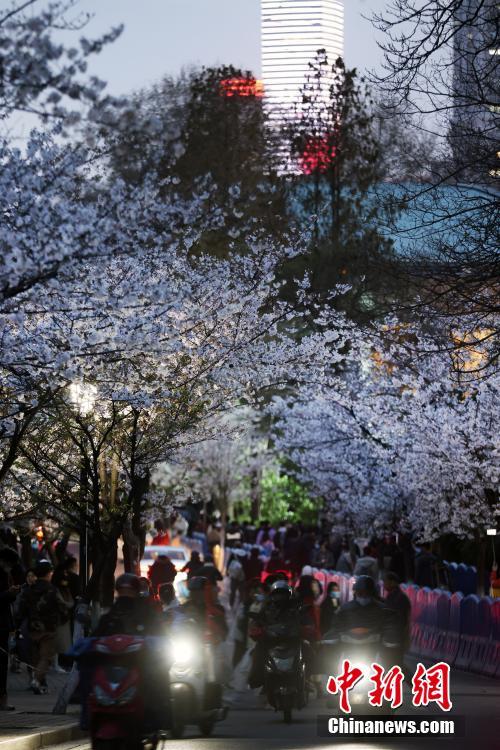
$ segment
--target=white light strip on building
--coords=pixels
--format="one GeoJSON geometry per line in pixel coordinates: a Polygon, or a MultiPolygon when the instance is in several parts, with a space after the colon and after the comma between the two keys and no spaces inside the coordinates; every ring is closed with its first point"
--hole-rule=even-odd
{"type": "Polygon", "coordinates": [[[325,49],[330,64],[343,55],[344,25],[342,0],[261,0],[262,76],[267,103],[272,109],[282,111],[284,107],[289,110],[291,103],[300,101],[300,93],[309,70],[309,63],[314,60],[319,49],[325,49]]]}

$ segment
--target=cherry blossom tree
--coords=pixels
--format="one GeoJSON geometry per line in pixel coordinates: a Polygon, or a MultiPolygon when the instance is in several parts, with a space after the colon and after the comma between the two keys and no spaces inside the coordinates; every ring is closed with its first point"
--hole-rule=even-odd
{"type": "Polygon", "coordinates": [[[435,540],[446,534],[477,541],[479,570],[484,570],[486,530],[495,524],[500,514],[498,487],[500,475],[499,445],[497,434],[499,381],[496,376],[464,384],[457,382],[450,359],[437,350],[434,342],[421,335],[417,342],[393,344],[381,356],[366,346],[359,349],[342,379],[303,389],[296,398],[276,398],[271,410],[276,420],[277,444],[298,466],[299,475],[329,502],[332,517],[354,531],[365,532],[375,526],[411,529],[418,540],[435,540]]]}

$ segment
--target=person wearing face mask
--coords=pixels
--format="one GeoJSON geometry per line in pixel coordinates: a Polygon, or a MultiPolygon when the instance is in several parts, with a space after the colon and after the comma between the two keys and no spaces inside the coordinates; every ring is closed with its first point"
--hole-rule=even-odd
{"type": "Polygon", "coordinates": [[[320,625],[322,636],[331,628],[334,617],[340,607],[340,592],[339,585],[335,582],[329,582],[325,598],[320,607],[320,625]]]}
{"type": "Polygon", "coordinates": [[[401,639],[398,614],[387,606],[379,597],[375,581],[369,576],[360,576],[356,579],[353,589],[354,599],[341,606],[334,617],[327,638],[337,639],[347,635],[352,635],[355,640],[358,636],[361,641],[368,636],[379,636],[381,645],[379,655],[382,660],[391,666],[395,663],[393,655],[400,644],[401,639]]]}

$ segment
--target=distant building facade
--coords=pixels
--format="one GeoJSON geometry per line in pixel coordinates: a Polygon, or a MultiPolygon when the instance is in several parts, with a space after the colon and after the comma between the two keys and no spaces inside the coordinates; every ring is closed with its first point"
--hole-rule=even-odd
{"type": "Polygon", "coordinates": [[[300,93],[309,70],[309,64],[316,56],[317,50],[322,49],[326,51],[330,65],[333,65],[338,57],[342,57],[344,52],[344,8],[342,0],[261,0],[261,26],[262,76],[266,103],[272,116],[280,119],[293,109],[300,100],[300,93]]]}
{"type": "Polygon", "coordinates": [[[464,0],[457,9],[455,20],[456,26],[454,45],[452,119],[450,131],[451,143],[458,168],[470,179],[483,181],[485,177],[500,178],[500,27],[499,4],[497,0],[464,0]]]}

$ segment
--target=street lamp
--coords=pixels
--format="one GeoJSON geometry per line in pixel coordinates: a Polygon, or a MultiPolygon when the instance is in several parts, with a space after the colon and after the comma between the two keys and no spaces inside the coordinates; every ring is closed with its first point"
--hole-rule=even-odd
{"type": "MultiPolygon", "coordinates": [[[[79,566],[80,579],[83,591],[86,587],[88,582],[88,474],[85,460],[86,436],[84,432],[82,440],[84,448],[80,468],[80,480],[82,507],[80,521],[79,566]]],[[[81,382],[73,382],[69,388],[70,402],[78,411],[82,417],[88,416],[93,410],[97,395],[97,389],[94,385],[81,382]]]]}

